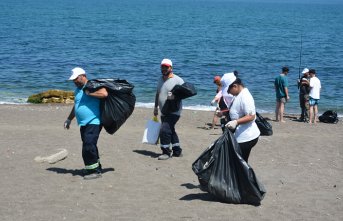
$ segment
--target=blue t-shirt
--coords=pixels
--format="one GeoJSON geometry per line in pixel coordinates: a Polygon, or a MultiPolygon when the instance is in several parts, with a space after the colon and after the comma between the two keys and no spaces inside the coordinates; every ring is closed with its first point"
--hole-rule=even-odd
{"type": "Polygon", "coordinates": [[[80,126],[84,126],[88,124],[91,124],[100,125],[100,101],[99,99],[85,94],[83,90],[78,88],[74,91],[75,98],[74,100],[75,114],[77,121],[80,126]]]}
{"type": "Polygon", "coordinates": [[[275,78],[275,82],[274,82],[276,94],[276,98],[278,98],[278,99],[286,97],[285,88],[289,87],[288,86],[288,81],[287,77],[283,74],[280,74],[279,76],[275,78]]]}

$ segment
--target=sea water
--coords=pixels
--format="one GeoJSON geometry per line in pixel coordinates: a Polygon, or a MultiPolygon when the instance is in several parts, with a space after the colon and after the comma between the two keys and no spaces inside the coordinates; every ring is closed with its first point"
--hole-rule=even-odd
{"type": "Polygon", "coordinates": [[[0,103],[25,104],[29,95],[51,89],[74,90],[74,84],[68,80],[72,68],[79,66],[85,69],[89,78],[119,78],[127,80],[135,85],[134,93],[137,97],[137,106],[152,107],[156,89],[157,79],[160,75],[160,61],[164,58],[169,58],[173,61],[174,71],[186,81],[194,84],[198,91],[197,95],[184,101],[185,107],[189,109],[214,109],[209,105],[215,94],[216,87],[213,83],[213,77],[237,70],[245,85],[252,92],[258,112],[273,113],[275,108],[274,78],[280,73],[283,66],[290,67],[289,80],[290,101],[286,106],[286,113],[300,113],[297,83],[300,71],[305,67],[315,69],[322,85],[319,107],[320,112],[330,109],[336,110],[341,116],[343,112],[343,93],[342,84],[343,62],[343,4],[336,0],[331,4],[307,1],[303,3],[246,1],[238,2],[219,0],[208,1],[202,0],[64,0],[0,0],[0,103]]]}

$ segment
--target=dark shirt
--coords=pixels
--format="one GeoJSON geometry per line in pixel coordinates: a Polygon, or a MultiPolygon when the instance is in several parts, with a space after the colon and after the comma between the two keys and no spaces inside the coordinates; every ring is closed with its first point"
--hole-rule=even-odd
{"type": "Polygon", "coordinates": [[[300,80],[300,94],[309,94],[310,89],[309,84],[309,79],[304,76],[302,76],[302,78],[300,80]]]}

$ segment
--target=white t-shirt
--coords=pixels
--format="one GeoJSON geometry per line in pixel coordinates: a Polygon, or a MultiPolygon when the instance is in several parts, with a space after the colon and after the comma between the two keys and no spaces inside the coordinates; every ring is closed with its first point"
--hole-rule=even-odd
{"type": "MultiPolygon", "coordinates": [[[[254,100],[252,96],[247,88],[245,88],[235,97],[234,98],[233,103],[230,109],[230,114],[231,120],[236,120],[240,118],[250,114],[255,115],[256,113],[255,107],[254,100]]],[[[242,143],[250,141],[260,136],[260,130],[259,130],[257,125],[254,120],[247,123],[238,125],[235,131],[234,135],[236,138],[238,143],[242,143]]]]}
{"type": "Polygon", "coordinates": [[[310,79],[310,87],[311,89],[309,95],[311,97],[314,99],[320,99],[320,95],[321,83],[319,79],[315,76],[311,78],[310,79]]]}

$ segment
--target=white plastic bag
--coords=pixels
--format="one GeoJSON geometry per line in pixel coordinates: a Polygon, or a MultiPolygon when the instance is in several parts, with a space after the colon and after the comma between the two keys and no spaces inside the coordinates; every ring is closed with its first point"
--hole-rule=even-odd
{"type": "Polygon", "coordinates": [[[161,124],[162,123],[158,122],[157,118],[152,119],[154,120],[148,120],[146,124],[145,130],[143,136],[142,143],[150,144],[155,145],[158,143],[159,134],[160,130],[161,124]]]}

